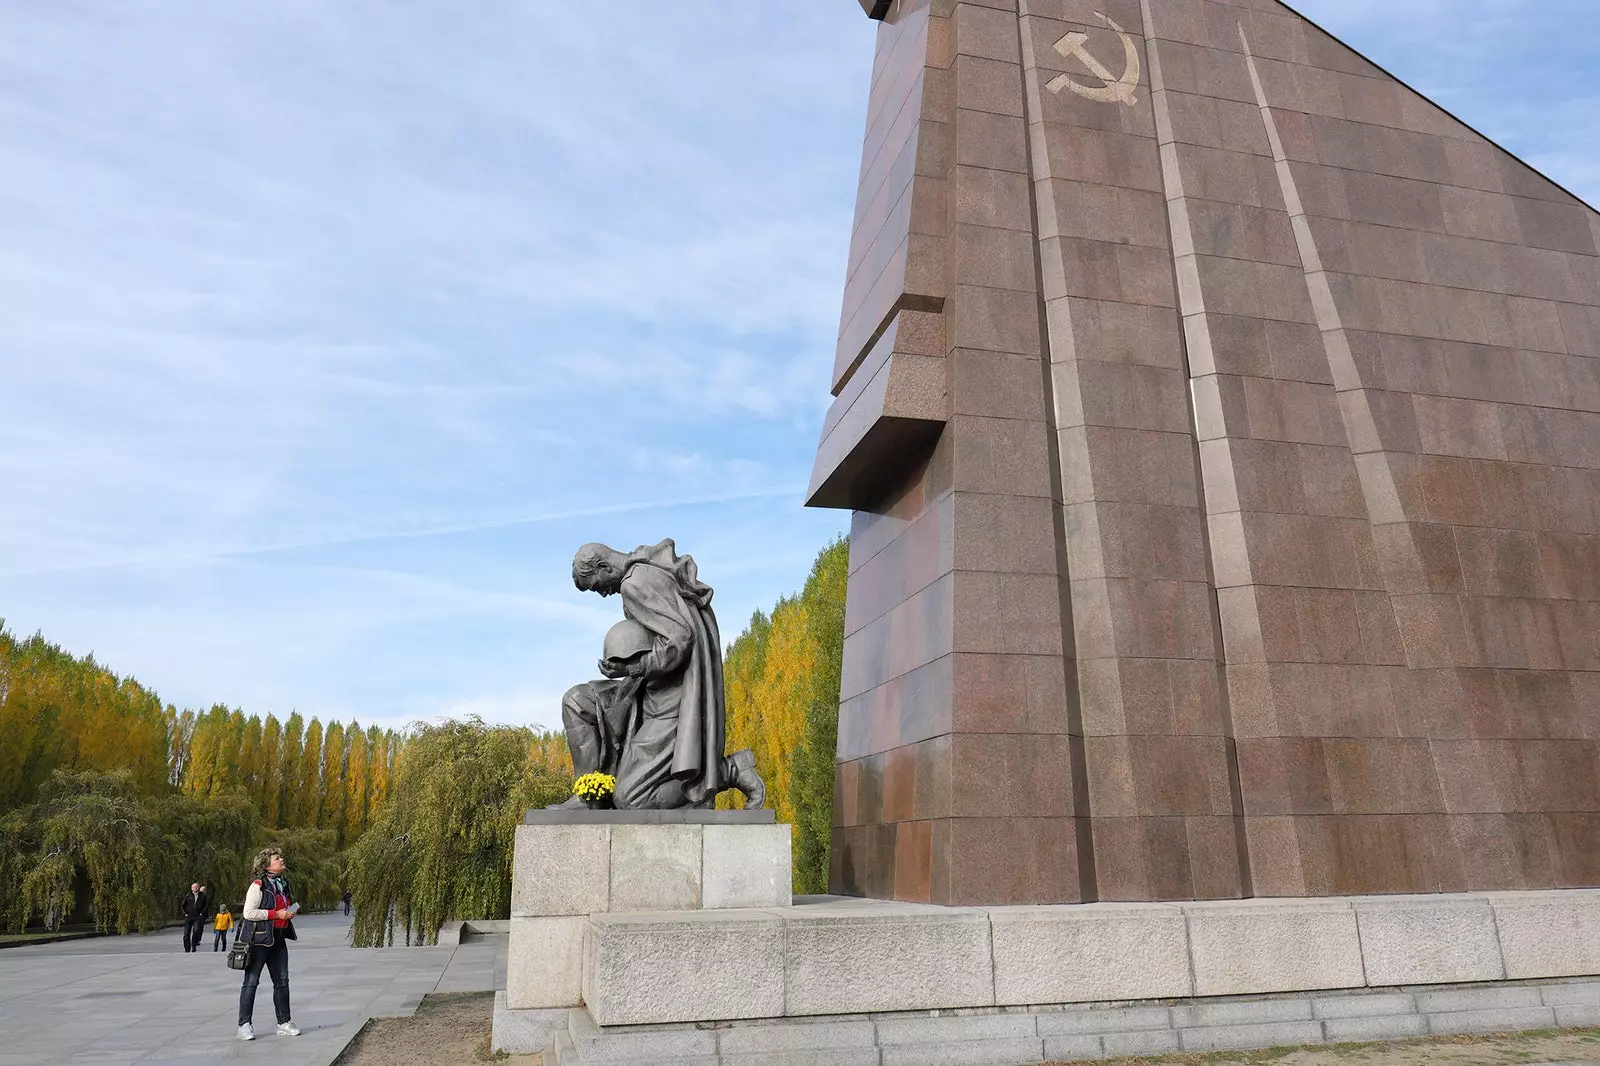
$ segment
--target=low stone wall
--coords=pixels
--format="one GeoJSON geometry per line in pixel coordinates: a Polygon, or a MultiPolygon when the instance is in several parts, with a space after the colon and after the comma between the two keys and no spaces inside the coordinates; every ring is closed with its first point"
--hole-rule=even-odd
{"type": "MultiPolygon", "coordinates": [[[[581,968],[563,962],[563,972],[582,972],[581,986],[563,989],[572,1006],[582,1001],[597,1024],[609,1026],[1242,995],[1600,975],[1600,890],[1148,904],[1095,904],[1028,907],[958,908],[836,898],[799,906],[670,913],[595,913],[576,922],[563,944],[524,945],[520,958],[582,950],[581,968]]],[[[513,925],[513,968],[520,955],[513,925]]]]}
{"type": "Polygon", "coordinates": [[[515,1015],[544,1014],[544,1027],[529,1037],[552,1050],[556,1066],[661,1066],[922,1066],[983,1063],[1010,1066],[1049,1061],[1077,1061],[1135,1055],[1397,1039],[1433,1035],[1600,1025],[1600,981],[1573,979],[1557,982],[1502,983],[1491,986],[1423,987],[1245,998],[1192,999],[1162,1003],[1061,1005],[948,1012],[898,1013],[631,1027],[599,1027],[582,1007],[563,1012],[508,1011],[503,994],[496,994],[495,1047],[517,1050],[515,1015]]]}

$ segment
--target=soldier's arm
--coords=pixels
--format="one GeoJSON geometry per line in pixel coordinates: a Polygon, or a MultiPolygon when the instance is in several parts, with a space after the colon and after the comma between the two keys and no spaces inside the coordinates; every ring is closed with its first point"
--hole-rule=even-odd
{"type": "Polygon", "coordinates": [[[678,591],[677,583],[670,575],[655,567],[642,565],[633,568],[623,582],[622,593],[627,614],[651,632],[654,637],[652,650],[642,657],[642,677],[654,677],[672,673],[682,668],[692,652],[694,641],[693,625],[687,616],[688,608],[678,591]]]}

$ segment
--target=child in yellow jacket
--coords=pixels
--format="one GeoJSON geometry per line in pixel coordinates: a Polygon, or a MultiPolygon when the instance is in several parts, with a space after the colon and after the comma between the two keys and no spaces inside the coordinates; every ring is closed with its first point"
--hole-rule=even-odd
{"type": "Polygon", "coordinates": [[[214,952],[227,949],[227,934],[233,924],[231,913],[227,907],[223,906],[219,909],[214,921],[214,952]]]}

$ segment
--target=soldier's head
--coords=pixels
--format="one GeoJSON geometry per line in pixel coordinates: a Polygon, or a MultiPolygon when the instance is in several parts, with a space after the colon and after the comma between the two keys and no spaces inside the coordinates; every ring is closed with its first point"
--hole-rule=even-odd
{"type": "Polygon", "coordinates": [[[619,592],[624,572],[625,556],[603,544],[589,543],[578,549],[573,561],[572,572],[575,585],[579,590],[596,592],[603,596],[608,596],[619,592]]]}

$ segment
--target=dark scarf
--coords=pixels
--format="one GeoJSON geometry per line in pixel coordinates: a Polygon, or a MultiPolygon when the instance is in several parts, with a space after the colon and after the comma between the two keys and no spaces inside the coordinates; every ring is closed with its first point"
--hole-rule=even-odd
{"type": "MultiPolygon", "coordinates": [[[[263,894],[272,893],[276,896],[283,896],[287,901],[294,902],[288,880],[280,875],[265,874],[262,878],[262,884],[263,894]]],[[[267,904],[270,908],[275,899],[268,899],[267,904]]]]}

